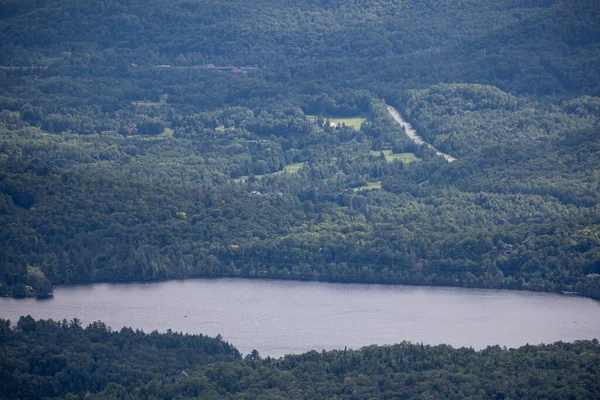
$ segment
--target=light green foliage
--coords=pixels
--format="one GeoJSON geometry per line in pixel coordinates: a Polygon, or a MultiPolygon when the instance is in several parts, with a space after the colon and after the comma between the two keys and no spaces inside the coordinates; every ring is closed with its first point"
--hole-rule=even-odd
{"type": "MultiPolygon", "coordinates": [[[[553,137],[572,134],[578,131],[597,129],[600,114],[592,112],[582,112],[586,108],[574,106],[575,98],[562,107],[552,104],[543,105],[523,99],[519,102],[515,97],[494,87],[462,84],[463,85],[439,85],[429,89],[407,92],[403,102],[403,109],[421,136],[440,150],[461,157],[494,145],[511,145],[521,142],[529,143],[536,140],[541,142],[553,137]]],[[[593,104],[593,98],[588,98],[587,103],[593,104]]]]}

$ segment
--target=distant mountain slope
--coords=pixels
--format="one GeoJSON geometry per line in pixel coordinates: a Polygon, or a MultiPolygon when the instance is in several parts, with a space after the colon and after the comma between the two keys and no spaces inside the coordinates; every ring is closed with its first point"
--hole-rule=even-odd
{"type": "Polygon", "coordinates": [[[552,0],[518,2],[513,0],[477,2],[418,0],[396,1],[383,0],[377,1],[345,0],[330,2],[317,2],[308,0],[275,2],[230,0],[216,2],[204,0],[130,1],[107,0],[100,2],[63,0],[34,1],[4,0],[0,9],[0,41],[2,45],[1,65],[42,65],[56,63],[62,66],[99,65],[125,70],[132,62],[145,67],[161,64],[186,66],[195,64],[252,65],[283,72],[295,65],[302,65],[300,79],[326,77],[337,84],[360,77],[372,85],[381,85],[383,81],[409,87],[446,82],[470,82],[489,83],[514,92],[537,94],[578,93],[599,94],[598,62],[600,55],[600,6],[593,0],[556,1],[552,0]],[[335,72],[328,60],[340,66],[335,72]]]}

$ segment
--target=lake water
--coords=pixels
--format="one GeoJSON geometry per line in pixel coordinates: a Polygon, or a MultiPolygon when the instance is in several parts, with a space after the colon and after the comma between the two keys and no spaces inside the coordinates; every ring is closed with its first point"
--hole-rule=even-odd
{"type": "Polygon", "coordinates": [[[69,319],[76,317],[87,324],[100,319],[115,330],[127,325],[147,332],[172,330],[216,336],[220,334],[245,354],[255,348],[264,356],[280,357],[284,354],[326,349],[357,348],[372,344],[393,344],[404,340],[432,345],[446,343],[455,346],[470,346],[479,349],[495,344],[511,347],[532,344],[600,338],[600,303],[589,299],[544,293],[453,288],[281,281],[269,280],[217,279],[127,284],[103,284],[56,287],[54,299],[47,300],[0,298],[0,317],[15,322],[19,316],[29,314],[36,318],[69,319]]]}

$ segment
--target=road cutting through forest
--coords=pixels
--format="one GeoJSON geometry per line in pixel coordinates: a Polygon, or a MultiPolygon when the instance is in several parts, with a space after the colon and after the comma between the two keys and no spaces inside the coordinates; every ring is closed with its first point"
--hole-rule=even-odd
{"type": "Polygon", "coordinates": [[[449,163],[457,160],[456,158],[440,151],[430,144],[424,141],[423,138],[418,135],[412,125],[404,120],[397,110],[391,106],[387,106],[388,112],[392,117],[403,129],[406,134],[412,141],[418,145],[422,145],[424,144],[431,149],[435,151],[437,155],[444,157],[449,163]]]}

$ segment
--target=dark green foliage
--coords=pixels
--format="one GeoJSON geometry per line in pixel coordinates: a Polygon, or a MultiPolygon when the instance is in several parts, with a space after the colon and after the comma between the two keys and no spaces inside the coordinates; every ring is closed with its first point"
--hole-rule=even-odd
{"type": "Polygon", "coordinates": [[[152,119],[145,119],[137,124],[137,130],[140,134],[145,135],[156,135],[162,133],[164,129],[164,127],[160,120],[152,119]]]}
{"type": "Polygon", "coordinates": [[[155,331],[148,334],[127,327],[115,332],[101,322],[96,322],[84,328],[76,318],[70,321],[35,320],[29,316],[19,318],[15,328],[10,329],[8,321],[0,320],[0,346],[2,350],[0,361],[0,397],[30,399],[62,397],[70,393],[82,394],[110,389],[113,382],[129,392],[156,379],[166,382],[172,381],[183,370],[192,370],[203,364],[240,359],[240,353],[232,346],[218,338],[211,338],[200,335],[185,335],[171,332],[160,334],[155,331]]]}
{"type": "MultiPolygon", "coordinates": [[[[380,102],[371,100],[368,120],[359,132],[349,128],[319,128],[309,123],[296,109],[273,107],[270,112],[237,107],[179,117],[173,124],[175,138],[147,139],[140,136],[43,136],[25,130],[5,131],[0,147],[6,155],[0,185],[3,200],[3,241],[0,277],[9,286],[28,282],[28,264],[51,282],[150,280],[199,276],[239,276],[342,281],[450,285],[546,290],[571,290],[598,298],[600,281],[591,275],[599,272],[597,196],[599,148],[594,129],[593,98],[557,108],[528,116],[530,125],[554,124],[557,128],[531,138],[521,136],[518,146],[498,135],[502,127],[480,136],[483,145],[451,164],[412,144],[391,120],[380,102]],[[424,160],[417,164],[389,163],[375,151],[385,146],[416,153],[424,160]],[[306,133],[263,136],[261,129],[267,119],[279,123],[283,131],[297,123],[306,133]],[[356,192],[350,189],[380,179],[384,190],[356,192]],[[306,163],[294,174],[277,173],[292,163],[306,163]],[[567,133],[571,125],[583,131],[576,135],[567,133]],[[22,200],[26,195],[32,200],[25,205],[22,200]],[[242,176],[246,183],[231,180],[242,176]]],[[[515,106],[515,98],[496,89],[477,85],[430,89],[439,92],[459,110],[464,110],[468,95],[488,110],[515,106]]],[[[479,114],[458,110],[454,115],[464,127],[461,136],[474,135],[472,120],[479,114]]],[[[417,107],[423,113],[436,107],[434,94],[417,107]]],[[[513,124],[512,113],[497,123],[513,124]]],[[[530,108],[526,102],[516,109],[530,108]]],[[[48,290],[44,282],[39,293],[48,290]]]]}
{"type": "Polygon", "coordinates": [[[243,359],[233,347],[218,339],[172,333],[144,333],[126,328],[114,332],[99,321],[83,328],[78,320],[56,322],[49,320],[35,320],[29,316],[20,318],[11,330],[8,321],[0,320],[0,342],[3,356],[0,360],[0,395],[4,398],[76,398],[81,395],[94,399],[130,398],[165,399],[201,398],[206,399],[251,398],[294,399],[338,398],[343,399],[366,398],[450,398],[496,399],[501,398],[593,399],[599,396],[600,350],[597,340],[534,346],[529,345],[509,350],[495,346],[479,351],[465,348],[455,349],[447,345],[427,346],[404,342],[391,346],[371,346],[356,350],[314,351],[297,355],[289,355],[280,359],[262,358],[255,350],[243,359]],[[183,369],[189,374],[178,376],[183,369]]]}
{"type": "Polygon", "coordinates": [[[423,0],[322,2],[311,0],[271,2],[232,0],[102,1],[6,1],[0,7],[0,108],[0,279],[4,291],[19,296],[48,295],[52,283],[145,280],[199,276],[242,276],[575,291],[600,298],[599,214],[599,70],[600,16],[597,0],[464,2],[423,0]],[[397,107],[427,141],[460,159],[449,165],[424,146],[417,146],[390,120],[380,98],[397,107]],[[312,124],[305,116],[368,118],[360,129],[312,124]],[[381,150],[417,155],[417,163],[387,162],[381,150]],[[371,185],[383,190],[363,190],[371,185]]]}
{"type": "MultiPolygon", "coordinates": [[[[595,0],[459,1],[441,0],[371,1],[151,0],[147,1],[3,0],[0,9],[0,295],[48,297],[53,283],[146,280],[200,276],[235,276],[574,291],[600,299],[600,163],[600,4],[595,0]],[[459,159],[450,165],[425,146],[414,145],[388,116],[382,99],[398,108],[428,142],[459,159]],[[367,117],[360,130],[327,125],[328,117],[367,117]],[[414,153],[417,163],[387,162],[384,152],[414,153]],[[317,126],[304,115],[319,115],[317,126]]],[[[112,332],[99,322],[83,330],[78,322],[35,321],[30,317],[20,319],[15,330],[0,322],[0,397],[85,397],[88,390],[99,398],[441,398],[598,398],[598,344],[587,342],[476,352],[465,349],[403,345],[261,360],[258,353],[233,362],[213,363],[241,358],[235,349],[217,339],[130,331],[112,332]],[[211,362],[183,381],[173,382],[175,373],[211,362]]]]}
{"type": "MultiPolygon", "coordinates": [[[[338,398],[343,399],[376,398],[386,399],[409,398],[427,399],[438,398],[458,399],[465,398],[495,399],[504,398],[592,399],[598,396],[600,386],[595,378],[600,368],[598,361],[599,349],[597,341],[587,342],[583,341],[572,344],[558,343],[552,345],[530,346],[507,350],[496,346],[477,352],[468,348],[455,349],[445,345],[432,347],[407,343],[384,347],[370,346],[357,351],[349,350],[319,353],[315,351],[299,355],[287,356],[279,360],[249,361],[245,363],[213,364],[201,368],[187,380],[178,384],[166,385],[163,389],[167,396],[174,398],[236,398],[240,397],[286,399],[338,398]]],[[[160,398],[162,394],[150,392],[151,398],[160,398]]]]}
{"type": "MultiPolygon", "coordinates": [[[[5,132],[0,147],[9,157],[4,160],[0,186],[4,201],[3,223],[5,235],[0,276],[9,286],[27,281],[27,264],[38,269],[51,282],[149,280],[198,276],[237,276],[344,281],[477,286],[543,290],[572,290],[598,298],[599,280],[586,275],[598,273],[598,256],[597,174],[598,147],[593,127],[597,117],[586,110],[589,99],[576,106],[577,114],[553,106],[551,123],[561,128],[530,138],[522,136],[518,147],[495,133],[480,135],[483,145],[451,164],[412,144],[388,117],[382,104],[372,99],[367,123],[358,131],[348,128],[316,128],[294,109],[273,108],[269,112],[238,107],[190,115],[173,122],[174,139],[147,139],[137,136],[30,136],[25,129],[5,132]],[[387,161],[371,151],[385,146],[417,153],[424,161],[413,165],[387,161]],[[297,123],[306,133],[263,136],[261,129],[267,119],[278,123],[283,133],[297,123]],[[381,179],[384,190],[355,192],[350,189],[381,179]],[[296,174],[278,173],[288,164],[306,162],[296,174]],[[572,124],[583,131],[579,135],[566,134],[572,124]],[[246,183],[231,181],[245,175],[246,183]]],[[[498,103],[514,107],[514,98],[496,89],[477,86],[443,88],[445,98],[461,111],[469,95],[492,111],[498,103]]],[[[473,115],[463,111],[454,114],[464,128],[460,134],[469,136],[473,115]]],[[[420,113],[436,107],[435,97],[420,101],[420,113]]],[[[532,124],[543,125],[548,113],[528,116],[532,124]]],[[[512,124],[511,113],[502,123],[512,124]]]]}

